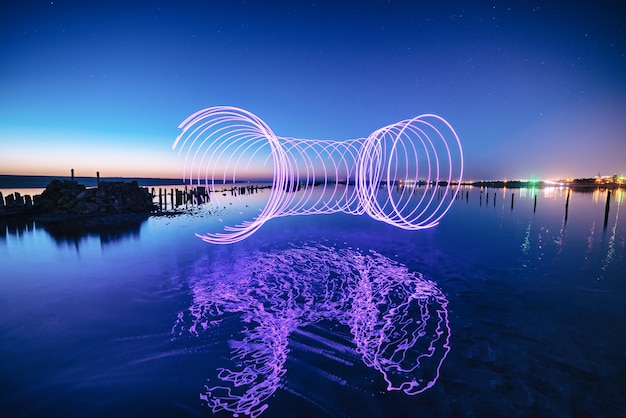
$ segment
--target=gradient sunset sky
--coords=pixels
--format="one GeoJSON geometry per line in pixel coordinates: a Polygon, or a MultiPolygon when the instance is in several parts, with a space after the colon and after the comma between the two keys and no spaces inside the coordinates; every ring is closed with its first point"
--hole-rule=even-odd
{"type": "Polygon", "coordinates": [[[626,3],[613,1],[510,2],[334,1],[142,1],[3,1],[0,6],[0,174],[68,175],[71,167],[80,175],[143,177],[181,177],[182,162],[171,149],[180,122],[197,110],[219,104],[241,107],[260,116],[278,135],[338,140],[365,136],[380,127],[425,113],[436,113],[452,123],[464,146],[467,179],[565,178],[626,173],[626,3]]]}

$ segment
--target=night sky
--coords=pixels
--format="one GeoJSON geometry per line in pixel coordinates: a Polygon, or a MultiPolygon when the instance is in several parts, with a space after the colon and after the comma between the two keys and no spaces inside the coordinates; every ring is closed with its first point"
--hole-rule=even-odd
{"type": "Polygon", "coordinates": [[[220,104],[245,108],[265,120],[277,135],[338,140],[366,136],[379,127],[424,113],[436,113],[452,123],[464,146],[467,179],[499,179],[588,177],[626,173],[626,3],[619,1],[506,2],[338,1],[279,2],[261,1],[3,1],[0,6],[0,174],[68,175],[73,167],[77,175],[136,176],[181,177],[182,162],[171,149],[180,122],[196,110],[220,104]]]}

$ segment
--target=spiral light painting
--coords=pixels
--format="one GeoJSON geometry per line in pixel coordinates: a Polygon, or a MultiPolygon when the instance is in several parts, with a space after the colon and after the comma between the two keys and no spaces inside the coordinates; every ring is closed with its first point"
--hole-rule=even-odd
{"type": "Polygon", "coordinates": [[[219,204],[219,189],[248,181],[253,176],[271,179],[271,192],[266,204],[252,217],[232,225],[225,225],[223,230],[197,235],[209,243],[226,244],[241,241],[255,232],[270,219],[282,216],[324,214],[341,212],[356,215],[367,214],[373,218],[403,229],[418,230],[435,226],[450,208],[458,192],[463,173],[463,154],[460,140],[450,124],[438,115],[426,114],[389,125],[375,131],[367,137],[342,141],[290,138],[276,135],[268,125],[257,116],[243,109],[225,106],[219,106],[201,110],[191,115],[180,124],[181,131],[172,146],[185,159],[184,180],[193,185],[204,185],[210,193],[210,199],[219,204]]]}

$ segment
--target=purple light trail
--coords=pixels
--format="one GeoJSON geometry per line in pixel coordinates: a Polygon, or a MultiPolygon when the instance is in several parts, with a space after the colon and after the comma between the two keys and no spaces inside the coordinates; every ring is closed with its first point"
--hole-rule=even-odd
{"type": "Polygon", "coordinates": [[[356,352],[366,366],[378,371],[386,382],[388,391],[402,391],[409,395],[416,395],[433,386],[439,376],[440,368],[450,349],[450,333],[446,297],[434,284],[418,273],[411,272],[403,265],[372,251],[366,254],[350,249],[338,249],[321,245],[306,245],[273,252],[252,254],[234,263],[223,259],[197,262],[189,279],[193,300],[189,309],[179,313],[173,332],[180,336],[187,332],[195,336],[207,332],[235,314],[244,325],[239,340],[230,340],[232,367],[217,368],[217,377],[222,383],[210,387],[200,396],[214,412],[225,411],[256,417],[269,407],[267,401],[280,387],[290,390],[284,378],[287,372],[285,365],[290,348],[290,335],[300,333],[314,336],[301,328],[323,321],[334,321],[350,329],[354,348],[334,341],[338,352],[356,352]]]}
{"type": "Polygon", "coordinates": [[[267,221],[276,217],[294,215],[323,214],[341,212],[357,215],[366,213],[375,219],[407,230],[417,230],[435,226],[450,208],[459,189],[463,173],[463,152],[458,136],[450,124],[437,115],[426,114],[378,129],[367,137],[344,141],[301,139],[277,136],[265,122],[250,112],[235,107],[219,106],[201,110],[191,115],[179,125],[181,131],[171,147],[185,156],[184,179],[192,184],[203,185],[212,193],[212,197],[219,205],[219,197],[215,191],[220,186],[247,180],[245,176],[253,169],[269,171],[272,177],[271,194],[267,203],[253,219],[225,227],[223,231],[197,235],[208,243],[225,244],[241,241],[255,232],[267,221]],[[444,190],[437,200],[432,190],[441,186],[444,190]],[[314,191],[316,186],[324,190],[320,193],[314,191]],[[417,193],[420,185],[426,186],[417,193]]]}

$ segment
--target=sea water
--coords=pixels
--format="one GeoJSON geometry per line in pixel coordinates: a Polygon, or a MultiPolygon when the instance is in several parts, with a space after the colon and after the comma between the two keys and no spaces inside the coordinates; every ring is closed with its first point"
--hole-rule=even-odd
{"type": "Polygon", "coordinates": [[[119,227],[55,228],[35,222],[2,221],[0,230],[0,412],[4,416],[212,416],[314,417],[321,416],[619,416],[626,407],[626,274],[626,214],[623,190],[612,190],[606,214],[607,190],[584,192],[561,189],[466,189],[458,194],[449,212],[436,227],[419,231],[402,230],[367,217],[341,214],[283,217],[270,220],[248,239],[232,245],[210,245],[196,237],[250,213],[262,195],[241,196],[218,207],[190,205],[184,215],[154,217],[119,227]]]}

